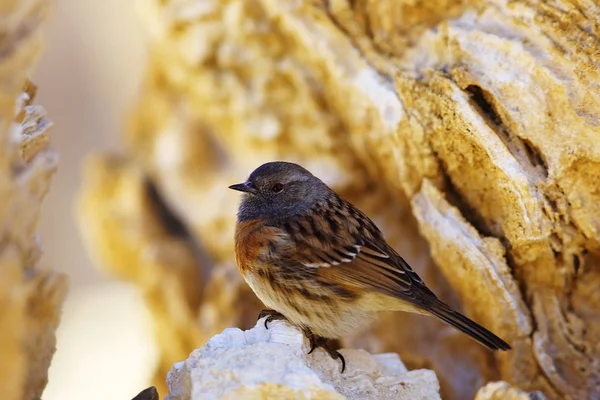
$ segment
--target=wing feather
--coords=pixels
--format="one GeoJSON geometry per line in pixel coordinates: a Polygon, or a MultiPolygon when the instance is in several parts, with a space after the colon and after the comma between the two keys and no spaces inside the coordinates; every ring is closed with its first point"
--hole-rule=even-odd
{"type": "Polygon", "coordinates": [[[276,246],[278,251],[268,251],[269,263],[281,269],[271,276],[286,279],[302,280],[301,288],[306,292],[306,287],[318,288],[319,298],[328,298],[322,294],[325,287],[330,291],[329,295],[344,296],[348,299],[356,298],[362,292],[358,288],[377,292],[406,301],[426,312],[450,324],[473,337],[491,349],[511,349],[507,343],[483,327],[452,309],[436,297],[400,255],[386,243],[381,233],[371,220],[351,205],[336,196],[328,199],[325,206],[317,204],[317,208],[307,214],[296,216],[296,220],[289,220],[268,226],[278,232],[271,232],[269,238],[277,241],[276,246]]]}
{"type": "MultiPolygon", "coordinates": [[[[355,208],[352,212],[357,225],[351,227],[336,215],[329,215],[324,212],[303,216],[302,226],[308,231],[295,230],[292,234],[296,251],[290,255],[289,264],[314,271],[317,279],[342,286],[352,286],[378,292],[423,306],[436,297],[424,284],[420,278],[402,258],[385,241],[382,234],[372,222],[355,208]],[[319,235],[328,239],[315,241],[312,230],[316,227],[320,228],[319,235]],[[328,221],[310,221],[310,219],[324,219],[328,221]]],[[[298,221],[294,226],[300,226],[298,221]]]]}

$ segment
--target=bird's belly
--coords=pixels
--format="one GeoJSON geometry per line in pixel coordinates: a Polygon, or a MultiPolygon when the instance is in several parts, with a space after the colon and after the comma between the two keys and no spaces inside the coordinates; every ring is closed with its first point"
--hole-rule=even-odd
{"type": "Polygon", "coordinates": [[[360,298],[352,300],[337,299],[333,298],[327,301],[322,299],[316,300],[303,296],[297,292],[275,287],[273,283],[250,272],[245,272],[244,278],[258,298],[268,307],[281,313],[292,323],[300,327],[309,328],[314,334],[328,338],[338,338],[361,329],[371,323],[376,316],[375,312],[364,308],[360,298]]]}

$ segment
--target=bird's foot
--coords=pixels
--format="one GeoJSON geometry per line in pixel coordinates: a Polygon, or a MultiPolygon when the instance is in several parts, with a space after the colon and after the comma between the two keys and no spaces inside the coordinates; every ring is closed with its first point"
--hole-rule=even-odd
{"type": "Polygon", "coordinates": [[[259,314],[257,321],[264,317],[268,317],[265,320],[264,325],[267,330],[269,329],[268,326],[269,323],[275,320],[287,320],[287,318],[282,314],[274,310],[270,309],[263,309],[259,314]]]}
{"type": "Polygon", "coordinates": [[[305,328],[304,333],[309,341],[310,347],[308,354],[310,354],[318,347],[324,350],[335,360],[339,359],[342,365],[341,372],[342,373],[344,372],[346,363],[344,358],[341,353],[337,350],[341,348],[341,343],[336,339],[329,339],[313,334],[309,329],[305,328]]]}

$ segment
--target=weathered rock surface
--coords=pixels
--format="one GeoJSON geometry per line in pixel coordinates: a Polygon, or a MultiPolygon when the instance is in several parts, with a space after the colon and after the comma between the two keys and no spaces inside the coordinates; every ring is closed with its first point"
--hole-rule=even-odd
{"type": "Polygon", "coordinates": [[[528,393],[510,386],[508,383],[500,381],[501,382],[490,382],[480,389],[477,392],[474,400],[543,400],[546,398],[540,391],[528,393]]]}
{"type": "MultiPolygon", "coordinates": [[[[372,352],[398,352],[408,365],[436,369],[445,399],[467,399],[488,381],[503,380],[524,391],[542,390],[548,398],[580,399],[600,397],[600,295],[600,189],[600,6],[594,1],[563,0],[541,1],[468,0],[439,2],[340,0],[204,0],[137,0],[152,56],[126,139],[125,163],[138,171],[137,182],[149,182],[161,203],[186,231],[174,239],[178,247],[203,249],[183,263],[207,271],[202,284],[188,285],[199,303],[177,301],[179,314],[164,313],[164,304],[172,304],[181,294],[171,290],[149,302],[156,315],[189,327],[202,320],[202,340],[226,326],[250,327],[260,307],[239,278],[231,283],[219,278],[232,270],[234,220],[239,197],[227,189],[264,161],[282,159],[300,162],[375,219],[398,252],[402,253],[438,295],[510,342],[516,350],[494,356],[462,335],[430,319],[399,314],[385,316],[367,332],[347,340],[347,347],[364,347],[372,352]],[[230,289],[217,297],[228,305],[222,310],[203,306],[203,292],[221,293],[207,283],[214,281],[230,289]],[[233,304],[248,305],[242,314],[234,310],[233,304]]],[[[142,267],[135,255],[141,247],[156,253],[164,240],[151,240],[143,232],[145,224],[131,224],[99,229],[104,220],[82,210],[85,231],[101,233],[88,243],[102,265],[147,287],[142,267]],[[111,238],[140,237],[130,258],[130,246],[104,246],[111,238]]],[[[185,351],[172,352],[172,343],[188,343],[193,329],[175,331],[169,340],[163,340],[162,372],[185,351]]],[[[98,203],[138,197],[139,183],[114,192],[83,190],[98,203]]],[[[156,282],[182,279],[180,273],[165,267],[155,274],[156,282]]],[[[131,214],[156,219],[154,210],[131,202],[131,214]]],[[[121,175],[119,168],[106,172],[107,183],[121,175]]]]}
{"type": "Polygon", "coordinates": [[[232,327],[211,338],[205,346],[192,352],[187,360],[175,364],[169,373],[167,380],[169,391],[168,400],[282,398],[357,399],[391,399],[432,400],[439,399],[439,385],[435,373],[430,370],[408,371],[396,353],[371,355],[363,350],[340,349],[346,361],[346,370],[340,375],[340,362],[331,358],[323,349],[317,349],[308,356],[308,342],[301,331],[282,321],[273,321],[266,330],[262,318],[253,329],[244,331],[232,327]]]}
{"type": "Polygon", "coordinates": [[[39,26],[44,17],[47,1],[28,0],[3,2],[0,6],[0,248],[0,341],[0,392],[6,400],[39,399],[46,384],[48,368],[55,350],[55,333],[60,317],[60,309],[66,290],[66,277],[41,267],[38,262],[41,253],[39,240],[36,235],[37,224],[42,202],[48,190],[58,159],[56,152],[48,147],[48,134],[51,124],[41,106],[33,104],[36,88],[27,78],[39,56],[42,42],[39,26]]]}

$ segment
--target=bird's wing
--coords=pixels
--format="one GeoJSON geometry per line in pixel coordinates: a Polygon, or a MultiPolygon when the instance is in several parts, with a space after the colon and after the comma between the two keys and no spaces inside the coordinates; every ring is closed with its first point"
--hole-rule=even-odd
{"type": "Polygon", "coordinates": [[[348,203],[338,198],[308,213],[284,222],[274,229],[281,246],[274,245],[274,251],[269,252],[269,263],[280,267],[278,276],[283,276],[286,281],[290,279],[303,280],[302,290],[306,292],[313,290],[323,292],[323,287],[339,295],[352,297],[363,290],[377,292],[402,300],[411,304],[466,333],[493,350],[508,350],[511,346],[490,331],[451,308],[440,300],[428,289],[420,278],[397,252],[386,243],[381,233],[370,219],[348,203]]]}
{"type": "Polygon", "coordinates": [[[291,221],[285,229],[290,235],[290,239],[295,243],[295,251],[287,255],[289,265],[296,265],[311,271],[319,281],[346,286],[352,286],[378,292],[410,302],[421,307],[425,307],[436,298],[405,260],[386,243],[381,233],[370,219],[349,204],[350,210],[344,215],[327,212],[332,207],[326,207],[321,211],[302,216],[298,221],[291,221]]]}
{"type": "Polygon", "coordinates": [[[348,284],[375,291],[413,303],[420,306],[425,306],[426,300],[422,295],[429,295],[436,297],[425,286],[420,278],[402,258],[389,249],[383,249],[373,243],[363,242],[358,244],[339,246],[322,249],[319,253],[319,262],[314,261],[314,249],[303,254],[298,253],[302,260],[302,264],[308,267],[316,268],[316,273],[320,280],[339,283],[343,286],[348,284]]]}

